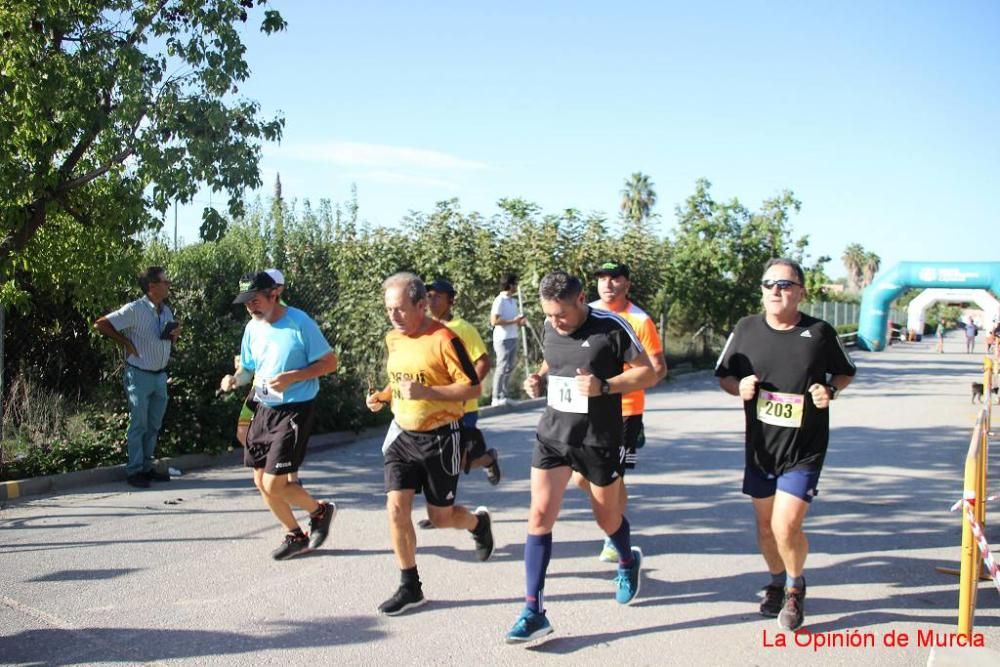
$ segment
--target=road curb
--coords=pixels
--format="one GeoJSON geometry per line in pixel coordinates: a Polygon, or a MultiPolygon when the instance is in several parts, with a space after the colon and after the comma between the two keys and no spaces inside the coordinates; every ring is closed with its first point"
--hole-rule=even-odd
{"type": "MultiPolygon", "coordinates": [[[[24,479],[0,482],[0,501],[10,501],[26,497],[58,493],[78,488],[113,482],[122,482],[126,479],[125,464],[117,465],[24,479]]],[[[243,450],[239,449],[214,454],[202,453],[187,454],[158,460],[161,468],[173,467],[184,471],[242,464],[243,450]]],[[[310,437],[309,447],[310,451],[322,451],[385,433],[387,425],[366,428],[356,433],[340,431],[314,435],[310,437]]],[[[534,399],[513,402],[500,406],[485,406],[480,409],[480,417],[486,417],[506,413],[533,409],[544,405],[546,399],[534,399]]]]}

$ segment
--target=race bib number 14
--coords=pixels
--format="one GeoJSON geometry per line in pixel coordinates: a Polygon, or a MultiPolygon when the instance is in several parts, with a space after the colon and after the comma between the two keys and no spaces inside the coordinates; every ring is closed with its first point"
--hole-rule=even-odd
{"type": "Polygon", "coordinates": [[[553,409],[565,412],[581,414],[587,414],[589,400],[587,396],[578,391],[574,377],[564,377],[548,375],[548,384],[547,402],[553,409]]]}
{"type": "Polygon", "coordinates": [[[757,402],[757,417],[761,422],[777,426],[796,428],[801,426],[804,402],[804,395],[760,390],[757,402]]]}

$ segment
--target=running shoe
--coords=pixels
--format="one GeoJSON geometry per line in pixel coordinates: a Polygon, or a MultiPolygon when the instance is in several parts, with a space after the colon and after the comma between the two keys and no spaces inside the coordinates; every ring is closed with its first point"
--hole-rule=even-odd
{"type": "Polygon", "coordinates": [[[499,454],[495,448],[491,448],[486,452],[493,458],[493,462],[484,467],[489,483],[495,486],[500,483],[502,476],[501,469],[499,463],[499,454]]]}
{"type": "Polygon", "coordinates": [[[150,488],[150,481],[144,472],[126,476],[126,481],[128,485],[138,488],[150,488]]]}
{"type": "Polygon", "coordinates": [[[600,562],[616,563],[620,560],[618,552],[610,538],[606,538],[603,545],[599,558],[600,562]]]}
{"type": "Polygon", "coordinates": [[[506,636],[506,643],[513,644],[532,641],[547,635],[553,632],[553,628],[544,612],[536,612],[526,607],[506,636]]]}
{"type": "Polygon", "coordinates": [[[435,529],[434,525],[429,518],[425,518],[418,521],[417,526],[421,529],[435,529]]]}
{"type": "Polygon", "coordinates": [[[493,553],[494,547],[494,540],[491,525],[491,518],[488,510],[484,505],[476,508],[474,514],[481,518],[476,530],[472,531],[477,557],[480,561],[487,561],[493,553]]]}
{"type": "Polygon", "coordinates": [[[160,471],[155,468],[149,469],[142,474],[151,482],[168,482],[172,479],[169,473],[160,471]]]}
{"type": "Polygon", "coordinates": [[[336,515],[337,511],[336,505],[330,502],[320,501],[320,506],[321,514],[310,514],[309,549],[318,549],[325,541],[329,534],[330,527],[336,515]]]}
{"type": "Polygon", "coordinates": [[[783,608],[784,600],[784,588],[779,585],[766,585],[758,594],[762,599],[759,609],[761,615],[767,617],[777,617],[783,608]]]}
{"type": "Polygon", "coordinates": [[[309,551],[309,537],[300,532],[298,533],[287,533],[282,543],[278,548],[271,552],[271,556],[276,560],[283,560],[291,558],[301,553],[309,551]]]}
{"type": "Polygon", "coordinates": [[[640,548],[634,546],[631,548],[632,556],[632,563],[629,567],[619,566],[618,570],[618,574],[615,580],[616,586],[616,601],[621,604],[630,604],[636,597],[640,588],[640,575],[642,559],[642,552],[640,548]]]}
{"type": "Polygon", "coordinates": [[[784,630],[790,631],[794,631],[800,628],[804,622],[804,600],[806,596],[806,588],[803,584],[803,589],[791,588],[785,589],[785,596],[784,605],[779,614],[777,619],[779,627],[784,630]]]}
{"type": "Polygon", "coordinates": [[[400,586],[392,596],[378,607],[378,613],[384,615],[393,616],[401,614],[408,610],[421,606],[427,602],[422,593],[419,583],[414,589],[400,584],[400,586]]]}

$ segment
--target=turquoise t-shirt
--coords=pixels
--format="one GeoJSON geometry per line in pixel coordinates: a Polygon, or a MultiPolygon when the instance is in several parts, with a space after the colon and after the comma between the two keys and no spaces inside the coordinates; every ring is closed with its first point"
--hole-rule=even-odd
{"type": "Polygon", "coordinates": [[[317,378],[291,384],[280,394],[266,387],[266,381],[283,372],[305,368],[331,351],[330,347],[315,321],[302,311],[293,307],[288,307],[284,317],[273,323],[251,319],[246,326],[241,345],[241,366],[254,373],[254,398],[269,406],[313,400],[319,389],[319,382],[317,378]]]}

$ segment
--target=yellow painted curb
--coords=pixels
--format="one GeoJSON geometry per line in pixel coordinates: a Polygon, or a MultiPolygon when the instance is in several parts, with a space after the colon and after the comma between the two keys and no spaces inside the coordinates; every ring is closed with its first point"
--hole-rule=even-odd
{"type": "Polygon", "coordinates": [[[19,482],[15,481],[2,482],[6,492],[5,495],[5,499],[14,499],[20,497],[20,486],[19,482]]]}

